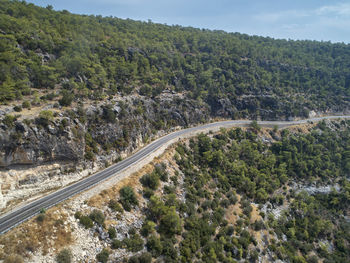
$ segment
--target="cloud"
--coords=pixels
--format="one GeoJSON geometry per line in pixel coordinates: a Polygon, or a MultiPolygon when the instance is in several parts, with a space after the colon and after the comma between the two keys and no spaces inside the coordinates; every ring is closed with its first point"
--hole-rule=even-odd
{"type": "Polygon", "coordinates": [[[334,5],[329,5],[323,6],[317,9],[316,9],[315,13],[318,15],[331,15],[346,16],[350,15],[350,3],[338,3],[334,5]]]}
{"type": "Polygon", "coordinates": [[[253,16],[254,19],[260,21],[260,22],[271,23],[275,23],[281,20],[288,20],[302,18],[310,16],[310,13],[306,11],[296,10],[285,10],[287,11],[283,11],[272,13],[262,13],[253,16]]]}

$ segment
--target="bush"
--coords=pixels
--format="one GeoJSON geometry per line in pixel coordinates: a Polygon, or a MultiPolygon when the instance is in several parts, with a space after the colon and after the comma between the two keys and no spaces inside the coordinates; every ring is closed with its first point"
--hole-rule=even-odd
{"type": "Polygon", "coordinates": [[[154,191],[152,189],[148,188],[144,188],[143,191],[143,195],[144,197],[149,199],[150,197],[154,195],[154,191]]]}
{"type": "Polygon", "coordinates": [[[260,131],[261,130],[261,126],[258,124],[256,120],[254,120],[250,123],[250,127],[256,132],[260,131]]]}
{"type": "Polygon", "coordinates": [[[22,107],[21,106],[17,106],[17,104],[13,109],[15,110],[13,111],[20,112],[22,111],[22,107]]]}
{"type": "Polygon", "coordinates": [[[129,186],[124,186],[126,187],[121,188],[119,192],[120,194],[120,201],[126,211],[130,211],[132,206],[138,205],[138,201],[136,197],[136,195],[133,189],[129,186]]]}
{"type": "Polygon", "coordinates": [[[45,220],[45,214],[41,213],[37,216],[36,220],[41,223],[45,220]]]}
{"type": "Polygon", "coordinates": [[[38,124],[43,126],[47,126],[51,120],[52,121],[54,119],[54,115],[52,111],[46,110],[39,112],[39,117],[40,118],[36,119],[38,124]]]}
{"type": "Polygon", "coordinates": [[[93,227],[93,222],[91,218],[85,215],[81,216],[79,220],[80,224],[81,224],[87,229],[93,227]]]}
{"type": "Polygon", "coordinates": [[[119,249],[123,247],[123,242],[119,240],[115,239],[113,240],[111,245],[112,249],[119,249]]]}
{"type": "Polygon", "coordinates": [[[89,217],[95,222],[100,225],[103,225],[105,218],[104,213],[99,210],[95,209],[90,213],[89,217]]]}
{"type": "Polygon", "coordinates": [[[23,101],[22,106],[22,108],[26,108],[30,109],[31,107],[31,103],[28,101],[23,101]]]}
{"type": "Polygon", "coordinates": [[[142,236],[146,237],[150,234],[154,232],[155,232],[155,230],[156,224],[152,221],[145,221],[142,226],[142,227],[140,231],[142,236]]]}
{"type": "Polygon", "coordinates": [[[108,230],[109,237],[112,239],[116,237],[116,231],[114,227],[109,227],[108,230]]]}
{"type": "Polygon", "coordinates": [[[40,112],[39,115],[40,118],[45,119],[49,121],[52,121],[54,117],[54,115],[52,111],[48,110],[44,110],[40,112]]]}
{"type": "Polygon", "coordinates": [[[6,126],[10,127],[10,128],[14,126],[14,122],[16,121],[16,117],[11,115],[5,115],[4,119],[2,121],[6,126]]]}
{"type": "Polygon", "coordinates": [[[74,216],[76,219],[80,219],[82,215],[83,214],[79,211],[77,211],[74,215],[74,216]]]}
{"type": "Polygon", "coordinates": [[[86,160],[90,160],[90,161],[94,160],[95,156],[95,154],[91,151],[86,151],[85,155],[84,156],[86,160]]]}
{"type": "Polygon", "coordinates": [[[112,105],[106,105],[108,106],[104,106],[103,109],[102,118],[108,122],[112,123],[115,122],[116,118],[116,115],[112,105]]]}
{"type": "Polygon", "coordinates": [[[96,255],[96,258],[98,262],[106,263],[108,260],[109,256],[109,252],[105,247],[100,253],[96,255]]]}
{"type": "Polygon", "coordinates": [[[70,92],[66,90],[65,90],[63,91],[62,92],[62,98],[59,100],[59,104],[62,106],[70,106],[72,102],[74,99],[74,93],[72,92],[70,92]]]}
{"type": "Polygon", "coordinates": [[[152,262],[152,258],[151,254],[146,252],[147,253],[142,253],[137,259],[138,261],[136,262],[141,263],[150,263],[152,262]]]}
{"type": "Polygon", "coordinates": [[[123,241],[123,242],[126,246],[129,251],[133,252],[137,252],[143,249],[144,245],[144,242],[140,235],[136,234],[130,238],[125,238],[123,241]]]}
{"type": "Polygon", "coordinates": [[[163,163],[156,165],[155,168],[154,172],[159,176],[160,180],[164,181],[162,182],[167,182],[168,180],[168,174],[166,170],[166,165],[163,163]]]}
{"type": "Polygon", "coordinates": [[[109,205],[109,209],[110,207],[113,211],[122,213],[123,211],[123,210],[119,203],[116,201],[112,199],[109,202],[108,207],[109,205]]]}
{"type": "Polygon", "coordinates": [[[150,174],[146,174],[142,176],[140,180],[141,184],[145,187],[147,187],[153,190],[156,190],[158,188],[159,184],[159,178],[157,174],[158,173],[153,172],[150,174]]]}
{"type": "Polygon", "coordinates": [[[59,253],[56,257],[56,261],[59,263],[68,263],[72,262],[72,254],[70,250],[68,249],[64,249],[59,252],[59,253]]]}
{"type": "Polygon", "coordinates": [[[156,257],[160,256],[163,249],[163,248],[162,244],[159,238],[154,235],[153,235],[149,237],[147,242],[146,245],[147,249],[152,253],[152,256],[156,258],[156,257]]]}

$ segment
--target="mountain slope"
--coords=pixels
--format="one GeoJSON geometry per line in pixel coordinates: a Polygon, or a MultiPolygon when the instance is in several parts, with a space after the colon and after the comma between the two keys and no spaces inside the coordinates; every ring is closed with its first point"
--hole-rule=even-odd
{"type": "MultiPolygon", "coordinates": [[[[210,106],[212,115],[230,117],[260,116],[267,119],[295,116],[307,116],[310,110],[323,111],[342,111],[349,107],[350,85],[350,45],[311,41],[289,41],[230,33],[156,24],[149,22],[140,22],[109,17],[74,15],[65,10],[58,12],[49,7],[42,8],[24,2],[1,0],[0,11],[0,61],[1,67],[0,84],[0,100],[4,102],[22,98],[35,92],[54,93],[67,99],[61,101],[63,105],[70,104],[70,100],[83,101],[88,99],[103,100],[107,95],[136,93],[154,98],[166,89],[177,93],[184,92],[188,98],[202,101],[210,106]],[[75,97],[69,97],[74,92],[75,97]]],[[[42,100],[50,100],[50,96],[42,98],[42,100]]]]}

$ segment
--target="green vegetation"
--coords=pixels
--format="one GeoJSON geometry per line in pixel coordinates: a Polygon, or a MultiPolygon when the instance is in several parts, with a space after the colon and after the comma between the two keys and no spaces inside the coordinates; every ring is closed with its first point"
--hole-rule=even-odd
{"type": "Polygon", "coordinates": [[[135,193],[133,189],[129,186],[126,186],[120,189],[120,201],[126,211],[130,211],[132,207],[138,205],[138,201],[135,193]]]}
{"type": "Polygon", "coordinates": [[[64,249],[62,250],[57,254],[56,259],[57,263],[71,263],[72,261],[72,252],[68,249],[64,249]]]}
{"type": "Polygon", "coordinates": [[[92,227],[93,227],[93,222],[92,220],[89,216],[83,215],[82,216],[79,212],[78,216],[76,213],[75,217],[79,220],[79,223],[83,225],[86,229],[88,229],[92,227]]]}
{"type": "Polygon", "coordinates": [[[109,238],[113,239],[114,238],[116,237],[116,231],[114,227],[109,227],[108,230],[109,238]]]}
{"type": "Polygon", "coordinates": [[[144,242],[140,235],[136,234],[134,234],[129,238],[125,238],[123,241],[123,243],[129,251],[133,252],[137,252],[143,249],[144,245],[144,242]]]}
{"type": "Polygon", "coordinates": [[[41,8],[27,2],[1,0],[0,11],[0,55],[0,101],[15,100],[32,93],[32,89],[61,89],[60,105],[70,105],[73,100],[83,100],[87,98],[99,100],[116,93],[129,94],[137,90],[142,96],[155,97],[167,88],[178,92],[185,92],[187,97],[205,102],[211,107],[213,114],[220,114],[222,99],[227,99],[238,108],[232,107],[228,113],[233,117],[241,117],[249,114],[265,116],[269,112],[269,117],[290,116],[307,116],[310,109],[325,110],[332,108],[336,110],[349,105],[350,87],[349,46],[345,44],[332,44],[327,42],[278,40],[241,34],[162,25],[149,22],[140,22],[109,17],[78,15],[71,14],[66,10],[57,12],[50,8],[41,8]]]}
{"type": "Polygon", "coordinates": [[[100,225],[103,225],[104,223],[105,217],[102,211],[95,209],[90,213],[90,215],[89,216],[91,220],[95,222],[100,225]]]}
{"type": "Polygon", "coordinates": [[[121,213],[123,212],[123,210],[119,203],[118,202],[114,200],[110,200],[109,205],[108,203],[109,209],[110,207],[113,211],[121,213]]]}
{"type": "Polygon", "coordinates": [[[109,252],[108,250],[104,248],[100,253],[96,255],[96,257],[97,261],[103,263],[107,263],[109,256],[109,252]]]}
{"type": "MultiPolygon", "coordinates": [[[[113,249],[125,248],[133,252],[139,251],[145,246],[148,252],[147,258],[153,258],[167,262],[258,262],[259,257],[269,262],[280,260],[287,262],[348,262],[350,258],[350,225],[346,218],[350,207],[350,184],[346,177],[349,173],[350,121],[327,122],[323,122],[303,133],[287,129],[280,131],[272,129],[267,132],[275,139],[271,144],[260,138],[266,135],[266,130],[260,130],[253,124],[246,132],[239,128],[230,130],[221,130],[220,133],[207,135],[201,134],[186,144],[179,144],[174,157],[180,169],[166,182],[160,183],[158,168],[140,179],[145,191],[151,187],[155,191],[146,199],[145,219],[140,230],[133,229],[129,231],[130,236],[122,241],[114,240],[111,245],[113,249]],[[314,192],[310,194],[297,188],[307,189],[310,184],[320,187],[338,185],[339,189],[334,189],[329,192],[314,192]],[[157,178],[156,184],[150,184],[151,175],[157,178]],[[276,214],[275,209],[283,211],[276,214]],[[184,200],[178,197],[185,195],[184,200]]],[[[138,256],[129,257],[129,262],[141,262],[138,256]]]]}

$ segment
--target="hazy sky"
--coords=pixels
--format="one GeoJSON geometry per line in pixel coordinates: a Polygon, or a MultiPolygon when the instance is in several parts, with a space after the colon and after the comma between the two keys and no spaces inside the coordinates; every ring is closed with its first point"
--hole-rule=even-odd
{"type": "Polygon", "coordinates": [[[150,18],[153,22],[164,23],[171,25],[175,24],[212,29],[219,29],[231,32],[236,32],[280,38],[322,40],[326,41],[350,43],[350,0],[345,1],[331,0],[209,0],[55,0],[27,0],[31,2],[43,6],[50,4],[57,10],[65,9],[73,13],[112,16],[146,21],[150,18]]]}

